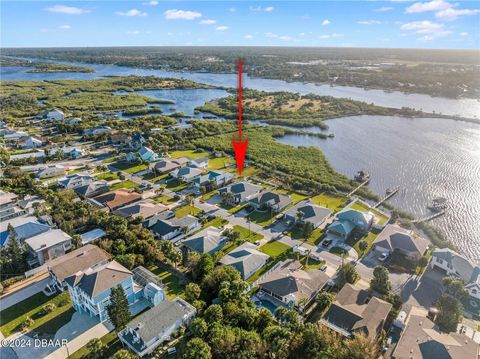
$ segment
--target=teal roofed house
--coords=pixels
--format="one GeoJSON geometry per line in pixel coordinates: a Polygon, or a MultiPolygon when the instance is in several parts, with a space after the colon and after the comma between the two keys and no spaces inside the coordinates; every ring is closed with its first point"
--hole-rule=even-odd
{"type": "Polygon", "coordinates": [[[209,191],[218,188],[227,184],[233,179],[233,175],[230,173],[222,171],[211,171],[206,174],[199,176],[192,181],[195,186],[199,188],[204,187],[209,191]]]}
{"type": "Polygon", "coordinates": [[[159,157],[154,151],[147,147],[144,146],[140,148],[138,152],[140,157],[142,161],[151,162],[157,161],[159,158],[159,157]]]}
{"type": "Polygon", "coordinates": [[[355,227],[351,222],[345,221],[335,221],[330,225],[328,227],[327,233],[332,234],[336,236],[341,238],[346,239],[348,238],[355,227]]]}
{"type": "Polygon", "coordinates": [[[374,216],[370,213],[364,213],[351,208],[347,208],[339,212],[336,216],[336,220],[331,224],[327,228],[327,233],[334,236],[341,238],[345,240],[349,237],[354,230],[366,233],[369,231],[372,225],[374,216]]]}

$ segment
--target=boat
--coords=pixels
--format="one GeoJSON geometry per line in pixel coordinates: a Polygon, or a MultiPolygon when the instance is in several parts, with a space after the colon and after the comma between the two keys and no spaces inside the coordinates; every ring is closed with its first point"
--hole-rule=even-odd
{"type": "Polygon", "coordinates": [[[364,182],[369,180],[370,178],[370,174],[365,170],[360,170],[355,174],[354,179],[355,181],[360,182],[364,182]]]}
{"type": "Polygon", "coordinates": [[[437,212],[441,211],[447,208],[447,199],[442,197],[436,197],[438,198],[434,198],[431,203],[427,206],[428,209],[432,211],[437,212]]]}

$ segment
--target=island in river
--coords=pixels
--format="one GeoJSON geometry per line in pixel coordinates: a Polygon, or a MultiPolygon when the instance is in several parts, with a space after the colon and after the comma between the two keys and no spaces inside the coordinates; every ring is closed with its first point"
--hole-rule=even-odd
{"type": "Polygon", "coordinates": [[[96,71],[90,67],[84,66],[78,66],[69,64],[65,64],[52,62],[36,62],[28,60],[21,59],[2,56],[0,59],[0,66],[5,67],[31,67],[32,69],[26,72],[31,73],[65,73],[69,72],[88,73],[93,73],[96,71]]]}

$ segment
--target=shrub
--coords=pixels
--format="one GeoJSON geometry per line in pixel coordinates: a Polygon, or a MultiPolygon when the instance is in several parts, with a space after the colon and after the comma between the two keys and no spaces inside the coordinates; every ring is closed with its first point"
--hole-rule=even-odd
{"type": "Polygon", "coordinates": [[[22,322],[20,325],[20,328],[23,330],[25,330],[32,326],[34,322],[33,318],[27,317],[22,322]]]}
{"type": "Polygon", "coordinates": [[[57,308],[55,304],[54,303],[51,303],[44,305],[40,311],[39,310],[39,315],[42,316],[47,315],[47,314],[52,312],[57,308]]]}

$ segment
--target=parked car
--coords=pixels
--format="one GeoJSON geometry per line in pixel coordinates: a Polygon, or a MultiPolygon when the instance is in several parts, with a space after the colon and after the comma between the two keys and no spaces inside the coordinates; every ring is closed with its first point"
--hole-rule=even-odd
{"type": "Polygon", "coordinates": [[[322,242],[322,246],[327,247],[331,244],[333,240],[331,239],[326,239],[322,242]]]}
{"type": "Polygon", "coordinates": [[[326,271],[327,267],[327,265],[322,265],[320,268],[321,271],[326,271]]]}
{"type": "Polygon", "coordinates": [[[379,258],[378,256],[378,260],[381,262],[385,262],[388,259],[389,255],[387,252],[385,252],[381,254],[379,258]]]}

